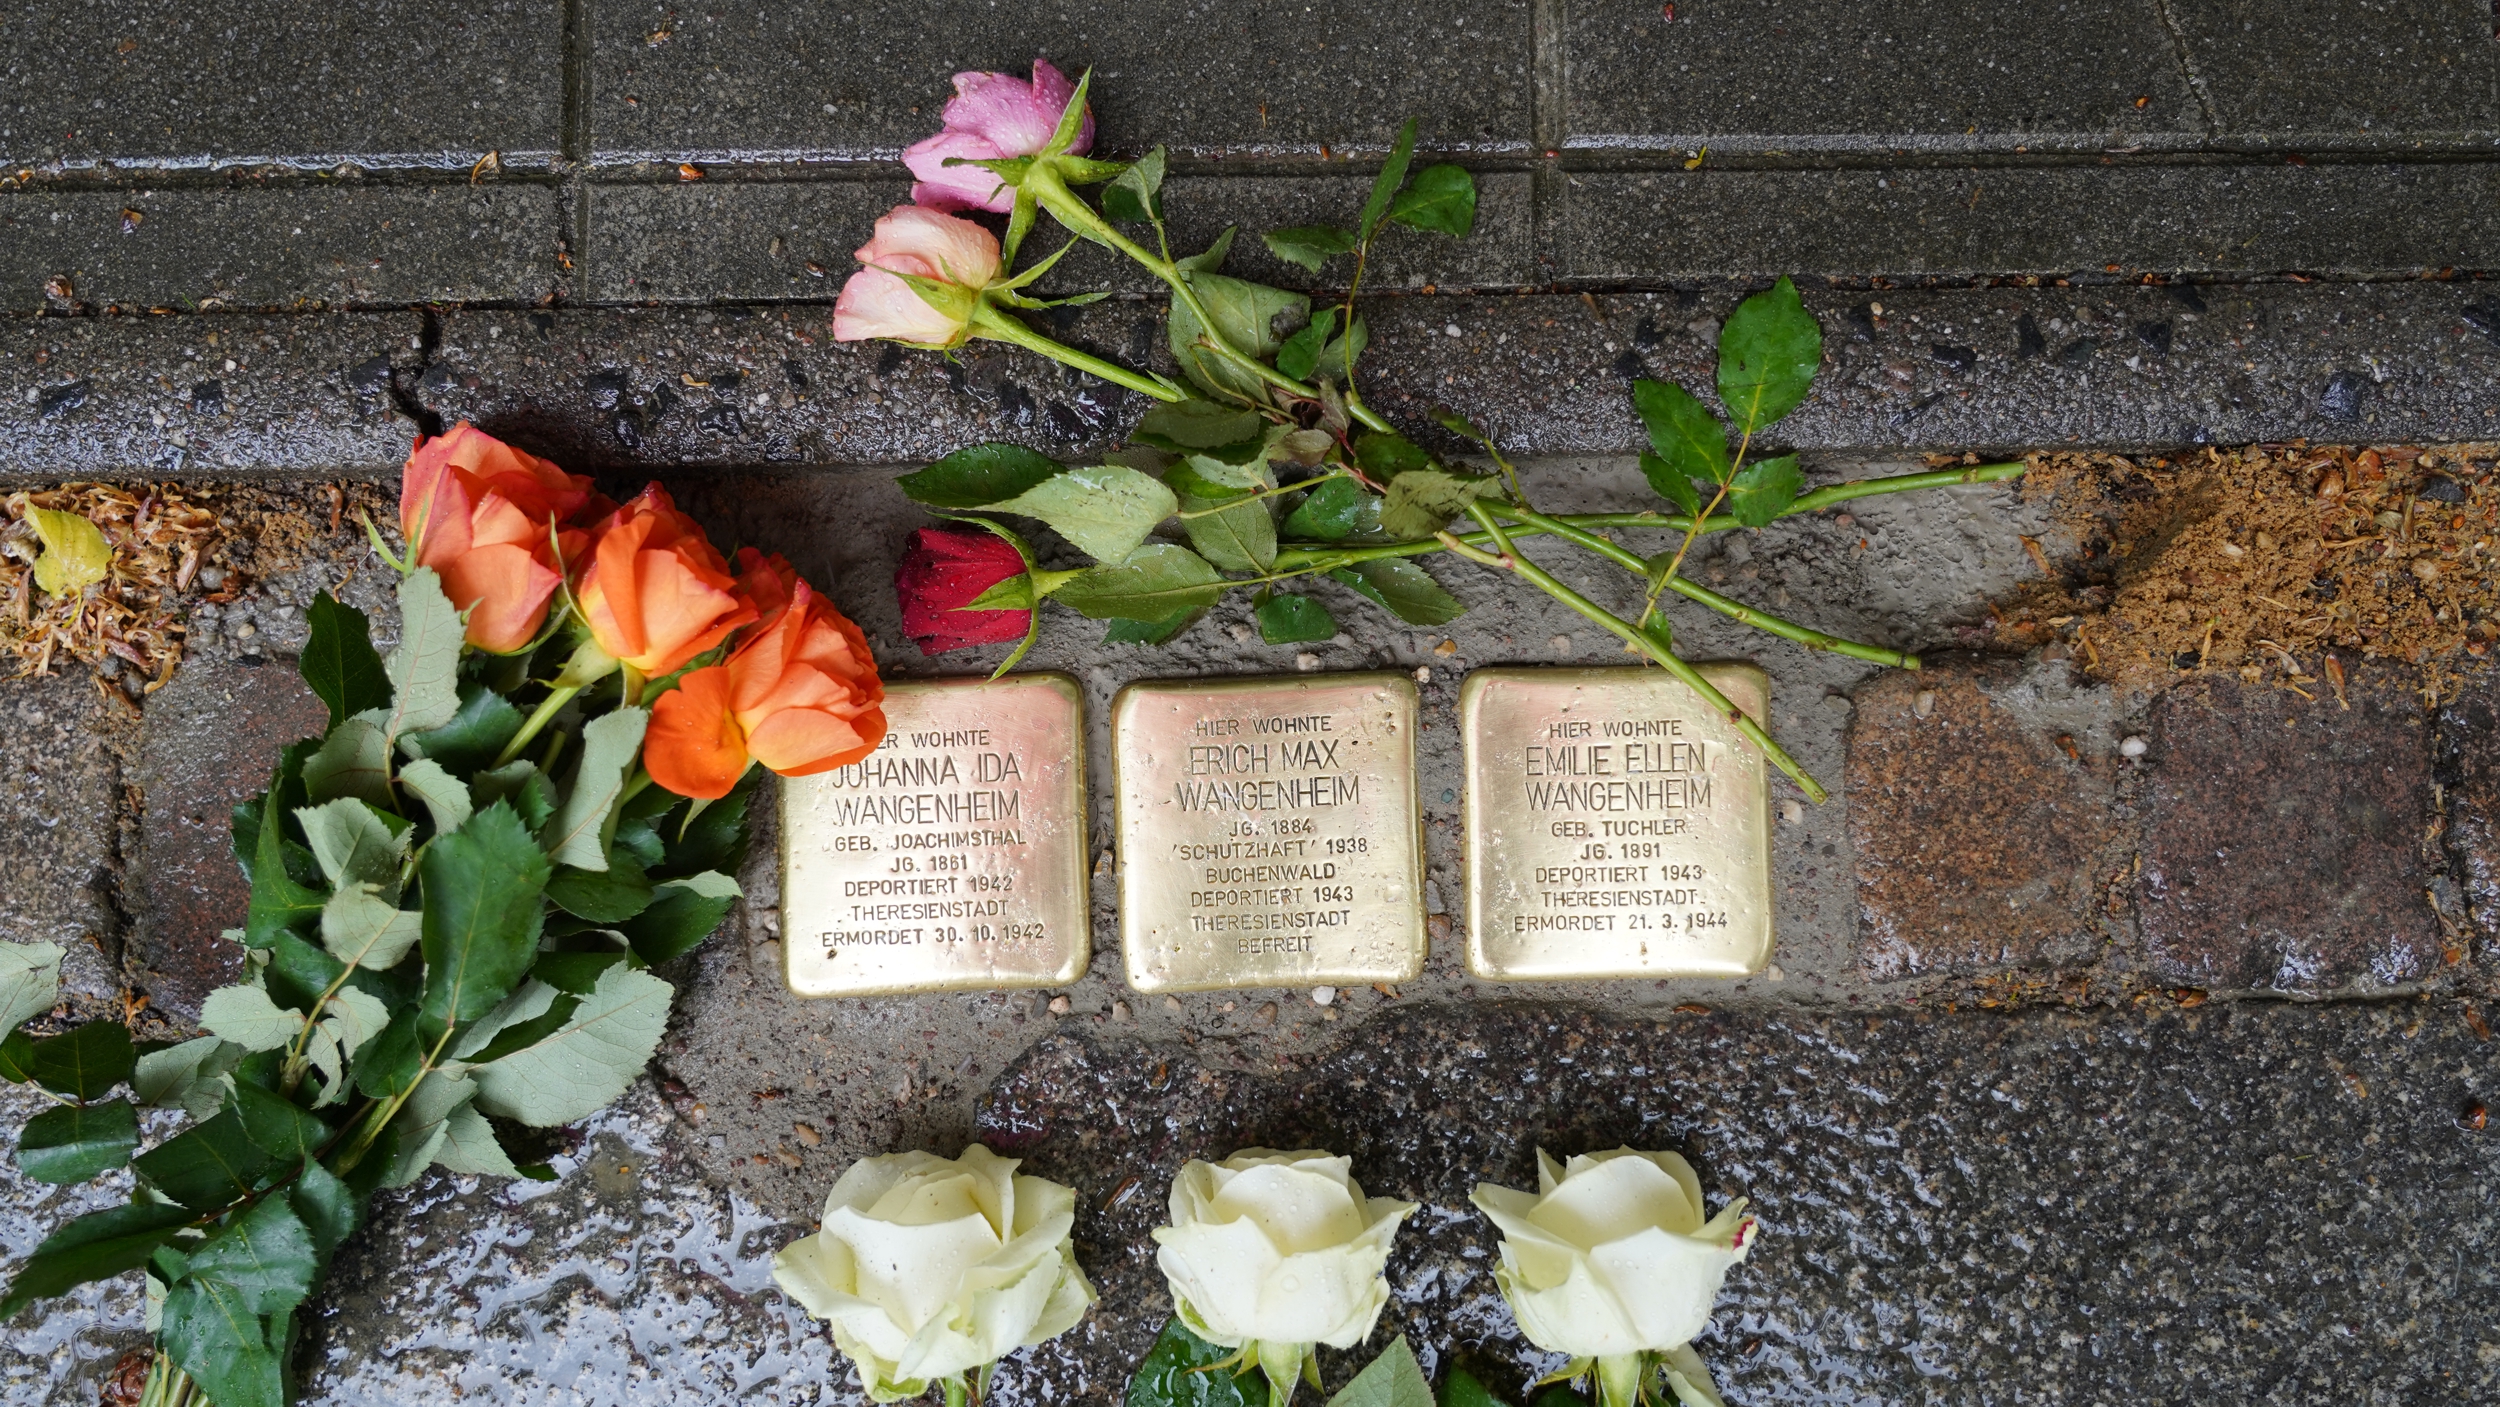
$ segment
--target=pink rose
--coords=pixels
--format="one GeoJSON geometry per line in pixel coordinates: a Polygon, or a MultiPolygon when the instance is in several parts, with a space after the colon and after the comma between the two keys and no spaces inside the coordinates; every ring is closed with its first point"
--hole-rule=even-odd
{"type": "Polygon", "coordinates": [[[836,341],[888,339],[916,346],[944,349],[962,345],[981,291],[998,277],[1001,254],[999,240],[979,224],[918,206],[899,206],[877,221],[872,239],[855,253],[864,266],[845,283],[835,306],[833,328],[836,341]],[[912,275],[942,285],[925,295],[896,274],[912,275]]]}
{"type": "MultiPolygon", "coordinates": [[[[942,131],[904,150],[904,162],[918,179],[911,198],[918,204],[945,211],[981,209],[1004,214],[1012,209],[1014,192],[992,172],[976,166],[947,166],[947,159],[994,160],[1037,154],[1048,144],[1075,90],[1070,81],[1045,60],[1036,58],[1030,83],[1002,73],[966,72],[955,75],[956,95],[945,104],[942,131]]],[[[1089,107],[1070,151],[1081,156],[1089,151],[1095,127],[1089,107]]]]}

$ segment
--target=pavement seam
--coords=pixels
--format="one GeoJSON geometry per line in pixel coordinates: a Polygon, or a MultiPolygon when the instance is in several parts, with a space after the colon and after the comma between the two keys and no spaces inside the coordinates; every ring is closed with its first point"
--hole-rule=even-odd
{"type": "Polygon", "coordinates": [[[558,251],[559,276],[556,292],[558,302],[569,297],[577,281],[578,263],[588,255],[589,199],[584,173],[592,167],[592,69],[595,48],[589,0],[564,0],[562,98],[560,121],[560,199],[563,203],[563,234],[558,251]]]}
{"type": "Polygon", "coordinates": [[[2222,128],[2218,108],[2196,63],[2187,37],[2172,10],[2172,0],[2154,0],[2154,8],[2173,44],[2185,79],[2196,97],[2205,126],[2208,140],[2220,139],[2222,128]]]}

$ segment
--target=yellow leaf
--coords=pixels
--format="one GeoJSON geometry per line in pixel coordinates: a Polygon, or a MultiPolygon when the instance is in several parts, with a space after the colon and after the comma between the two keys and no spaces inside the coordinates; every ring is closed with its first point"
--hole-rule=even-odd
{"type": "Polygon", "coordinates": [[[45,550],[33,568],[36,584],[49,594],[66,596],[104,579],[109,567],[111,550],[97,526],[77,513],[33,508],[28,511],[45,550]]]}

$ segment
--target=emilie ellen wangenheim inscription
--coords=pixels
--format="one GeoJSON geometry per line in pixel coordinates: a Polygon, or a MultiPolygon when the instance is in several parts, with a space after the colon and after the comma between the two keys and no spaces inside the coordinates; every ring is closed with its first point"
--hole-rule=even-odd
{"type": "MultiPolygon", "coordinates": [[[[1766,759],[1686,685],[1657,669],[1493,668],[1472,673],[1461,692],[1470,901],[1467,963],[1476,976],[1505,980],[1747,975],[1767,965],[1772,947],[1766,759]]],[[[1767,722],[1768,677],[1751,664],[1704,664],[1698,669],[1750,718],[1767,722]]]]}
{"type": "Polygon", "coordinates": [[[1414,779],[1416,692],[1402,674],[1362,673],[1303,677],[1145,682],[1125,688],[1112,706],[1123,949],[1128,982],[1140,991],[1394,982],[1416,977],[1426,955],[1419,812],[1414,779]]]}
{"type": "Polygon", "coordinates": [[[852,996],[1056,985],[1076,980],[1090,958],[1083,709],[1080,687],[1067,676],[1034,672],[992,682],[970,679],[888,684],[884,704],[890,730],[881,746],[858,764],[783,782],[781,819],[783,932],[788,985],[801,996],[852,996]]]}

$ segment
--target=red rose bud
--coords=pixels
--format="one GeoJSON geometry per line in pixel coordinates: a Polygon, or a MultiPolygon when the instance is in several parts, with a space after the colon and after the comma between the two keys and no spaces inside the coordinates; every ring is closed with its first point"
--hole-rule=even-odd
{"type": "Polygon", "coordinates": [[[1021,640],[1031,627],[1032,610],[961,610],[997,584],[1026,572],[1024,561],[1014,546],[986,532],[923,529],[915,531],[895,578],[904,630],[927,656],[973,646],[1021,640]]]}

